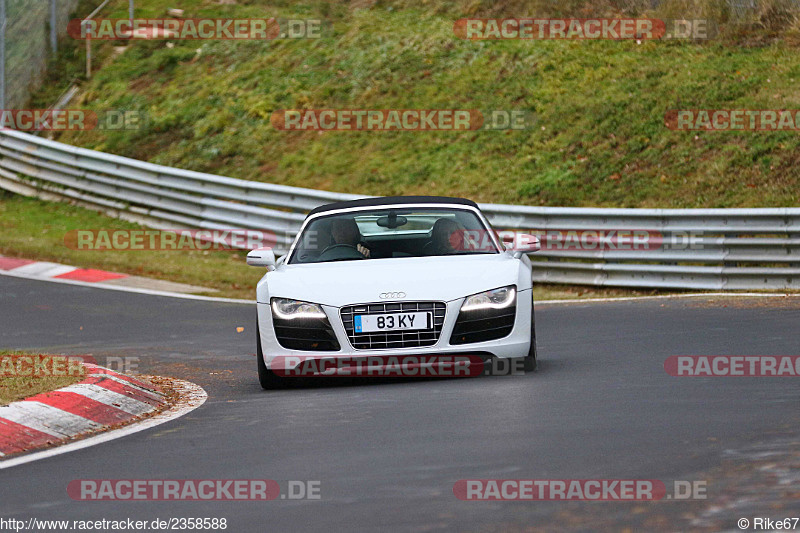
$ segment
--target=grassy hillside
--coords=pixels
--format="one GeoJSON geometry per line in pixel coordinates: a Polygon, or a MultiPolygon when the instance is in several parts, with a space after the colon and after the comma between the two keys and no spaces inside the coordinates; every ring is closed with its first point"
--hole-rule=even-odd
{"type": "MultiPolygon", "coordinates": [[[[672,2],[660,12],[624,9],[605,2],[437,1],[269,2],[242,0],[229,4],[199,0],[139,0],[137,17],[165,16],[166,8],[181,7],[187,17],[246,17],[281,16],[324,18],[331,23],[320,40],[135,42],[112,59],[112,42],[94,44],[104,67],[82,86],[82,97],[70,107],[138,109],[150,115],[149,127],[137,132],[66,132],[58,140],[163,164],[260,181],[374,195],[432,193],[468,196],[480,201],[538,205],[652,207],[790,206],[798,204],[800,139],[797,132],[680,132],[664,127],[664,111],[676,108],[800,109],[800,65],[794,19],[768,2],[744,24],[713,2],[672,2]],[[718,16],[724,31],[720,38],[706,42],[562,41],[463,41],[453,35],[453,21],[462,16],[527,16],[653,15],[718,16]],[[406,109],[410,108],[517,109],[535,113],[536,125],[527,131],[426,132],[283,132],[269,124],[272,110],[313,108],[406,109]]],[[[63,50],[58,73],[76,72],[83,55],[76,46],[63,50]]],[[[126,17],[123,4],[105,17],[126,17]]],[[[38,96],[40,103],[52,97],[53,85],[38,96]]]]}

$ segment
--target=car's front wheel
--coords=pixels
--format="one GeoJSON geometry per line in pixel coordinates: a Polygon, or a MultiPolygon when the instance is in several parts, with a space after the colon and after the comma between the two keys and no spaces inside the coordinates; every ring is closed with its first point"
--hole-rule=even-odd
{"type": "Polygon", "coordinates": [[[536,370],[537,366],[537,348],[536,343],[535,320],[535,316],[532,301],[531,316],[531,330],[530,334],[531,340],[528,354],[524,359],[524,368],[525,372],[532,372],[536,370]]]}
{"type": "Polygon", "coordinates": [[[537,354],[535,333],[532,329],[531,338],[531,343],[528,355],[524,359],[524,368],[525,372],[532,372],[536,370],[537,366],[537,354]]]}
{"type": "Polygon", "coordinates": [[[531,323],[531,341],[528,353],[526,356],[515,358],[514,368],[518,369],[521,364],[524,373],[534,372],[537,367],[537,353],[535,333],[534,325],[531,323]]]}
{"type": "Polygon", "coordinates": [[[257,322],[256,330],[257,338],[257,349],[258,371],[259,382],[263,389],[268,390],[284,388],[288,385],[286,378],[277,375],[266,366],[263,355],[260,333],[260,329],[257,322]]]}

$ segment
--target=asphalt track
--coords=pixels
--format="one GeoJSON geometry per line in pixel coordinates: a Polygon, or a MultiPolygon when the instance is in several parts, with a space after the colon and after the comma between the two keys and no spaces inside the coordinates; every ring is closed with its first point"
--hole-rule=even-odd
{"type": "MultiPolygon", "coordinates": [[[[0,518],[80,520],[178,517],[227,518],[228,531],[471,531],[644,528],[657,531],[702,529],[690,519],[722,506],[709,528],[736,531],[736,519],[749,514],[728,505],[743,488],[737,483],[752,465],[731,451],[797,440],[799,394],[798,378],[678,378],[667,375],[662,364],[669,355],[797,355],[800,351],[800,305],[758,300],[711,302],[704,298],[538,306],[539,372],[522,377],[400,381],[262,392],[255,377],[254,305],[194,301],[13,278],[0,276],[0,347],[64,353],[138,357],[141,372],[176,376],[203,385],[210,397],[202,407],[175,421],[112,442],[0,471],[0,518]],[[708,481],[708,500],[691,502],[463,502],[451,492],[457,479],[540,479],[644,479],[708,481]],[[260,479],[321,481],[321,500],[254,502],[86,502],[70,500],[65,488],[73,479],[260,479]]],[[[770,487],[749,488],[765,497],[759,517],[800,516],[797,497],[786,499],[770,487]]]]}

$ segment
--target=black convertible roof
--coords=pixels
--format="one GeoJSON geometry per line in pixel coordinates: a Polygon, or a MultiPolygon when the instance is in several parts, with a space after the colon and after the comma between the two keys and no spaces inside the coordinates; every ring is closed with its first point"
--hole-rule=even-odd
{"type": "Polygon", "coordinates": [[[444,204],[465,205],[477,208],[477,204],[470,200],[461,198],[432,196],[392,196],[388,197],[380,197],[368,198],[332,203],[319,206],[310,211],[308,215],[310,216],[321,212],[358,207],[378,206],[396,204],[423,204],[427,203],[436,204],[444,204]]]}

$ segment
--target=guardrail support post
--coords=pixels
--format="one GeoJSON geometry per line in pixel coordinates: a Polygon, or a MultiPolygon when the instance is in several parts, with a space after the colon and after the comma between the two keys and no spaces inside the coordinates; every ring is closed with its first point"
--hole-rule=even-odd
{"type": "Polygon", "coordinates": [[[0,0],[0,109],[5,109],[5,48],[6,26],[6,4],[5,0],[0,0]]]}
{"type": "Polygon", "coordinates": [[[88,80],[91,76],[91,51],[92,53],[91,44],[91,40],[87,35],[86,42],[86,75],[88,80]]]}
{"type": "MultiPolygon", "coordinates": [[[[85,32],[86,38],[86,62],[87,60],[86,70],[87,80],[91,75],[91,40],[88,30],[85,32]]],[[[85,24],[91,20],[107,5],[110,0],[104,0],[96,9],[81,22],[81,28],[84,32],[85,24]]],[[[128,8],[132,5],[132,1],[128,8]]]]}
{"type": "Polygon", "coordinates": [[[50,0],[50,33],[51,49],[52,53],[58,52],[57,51],[57,0],[50,0]]]}

